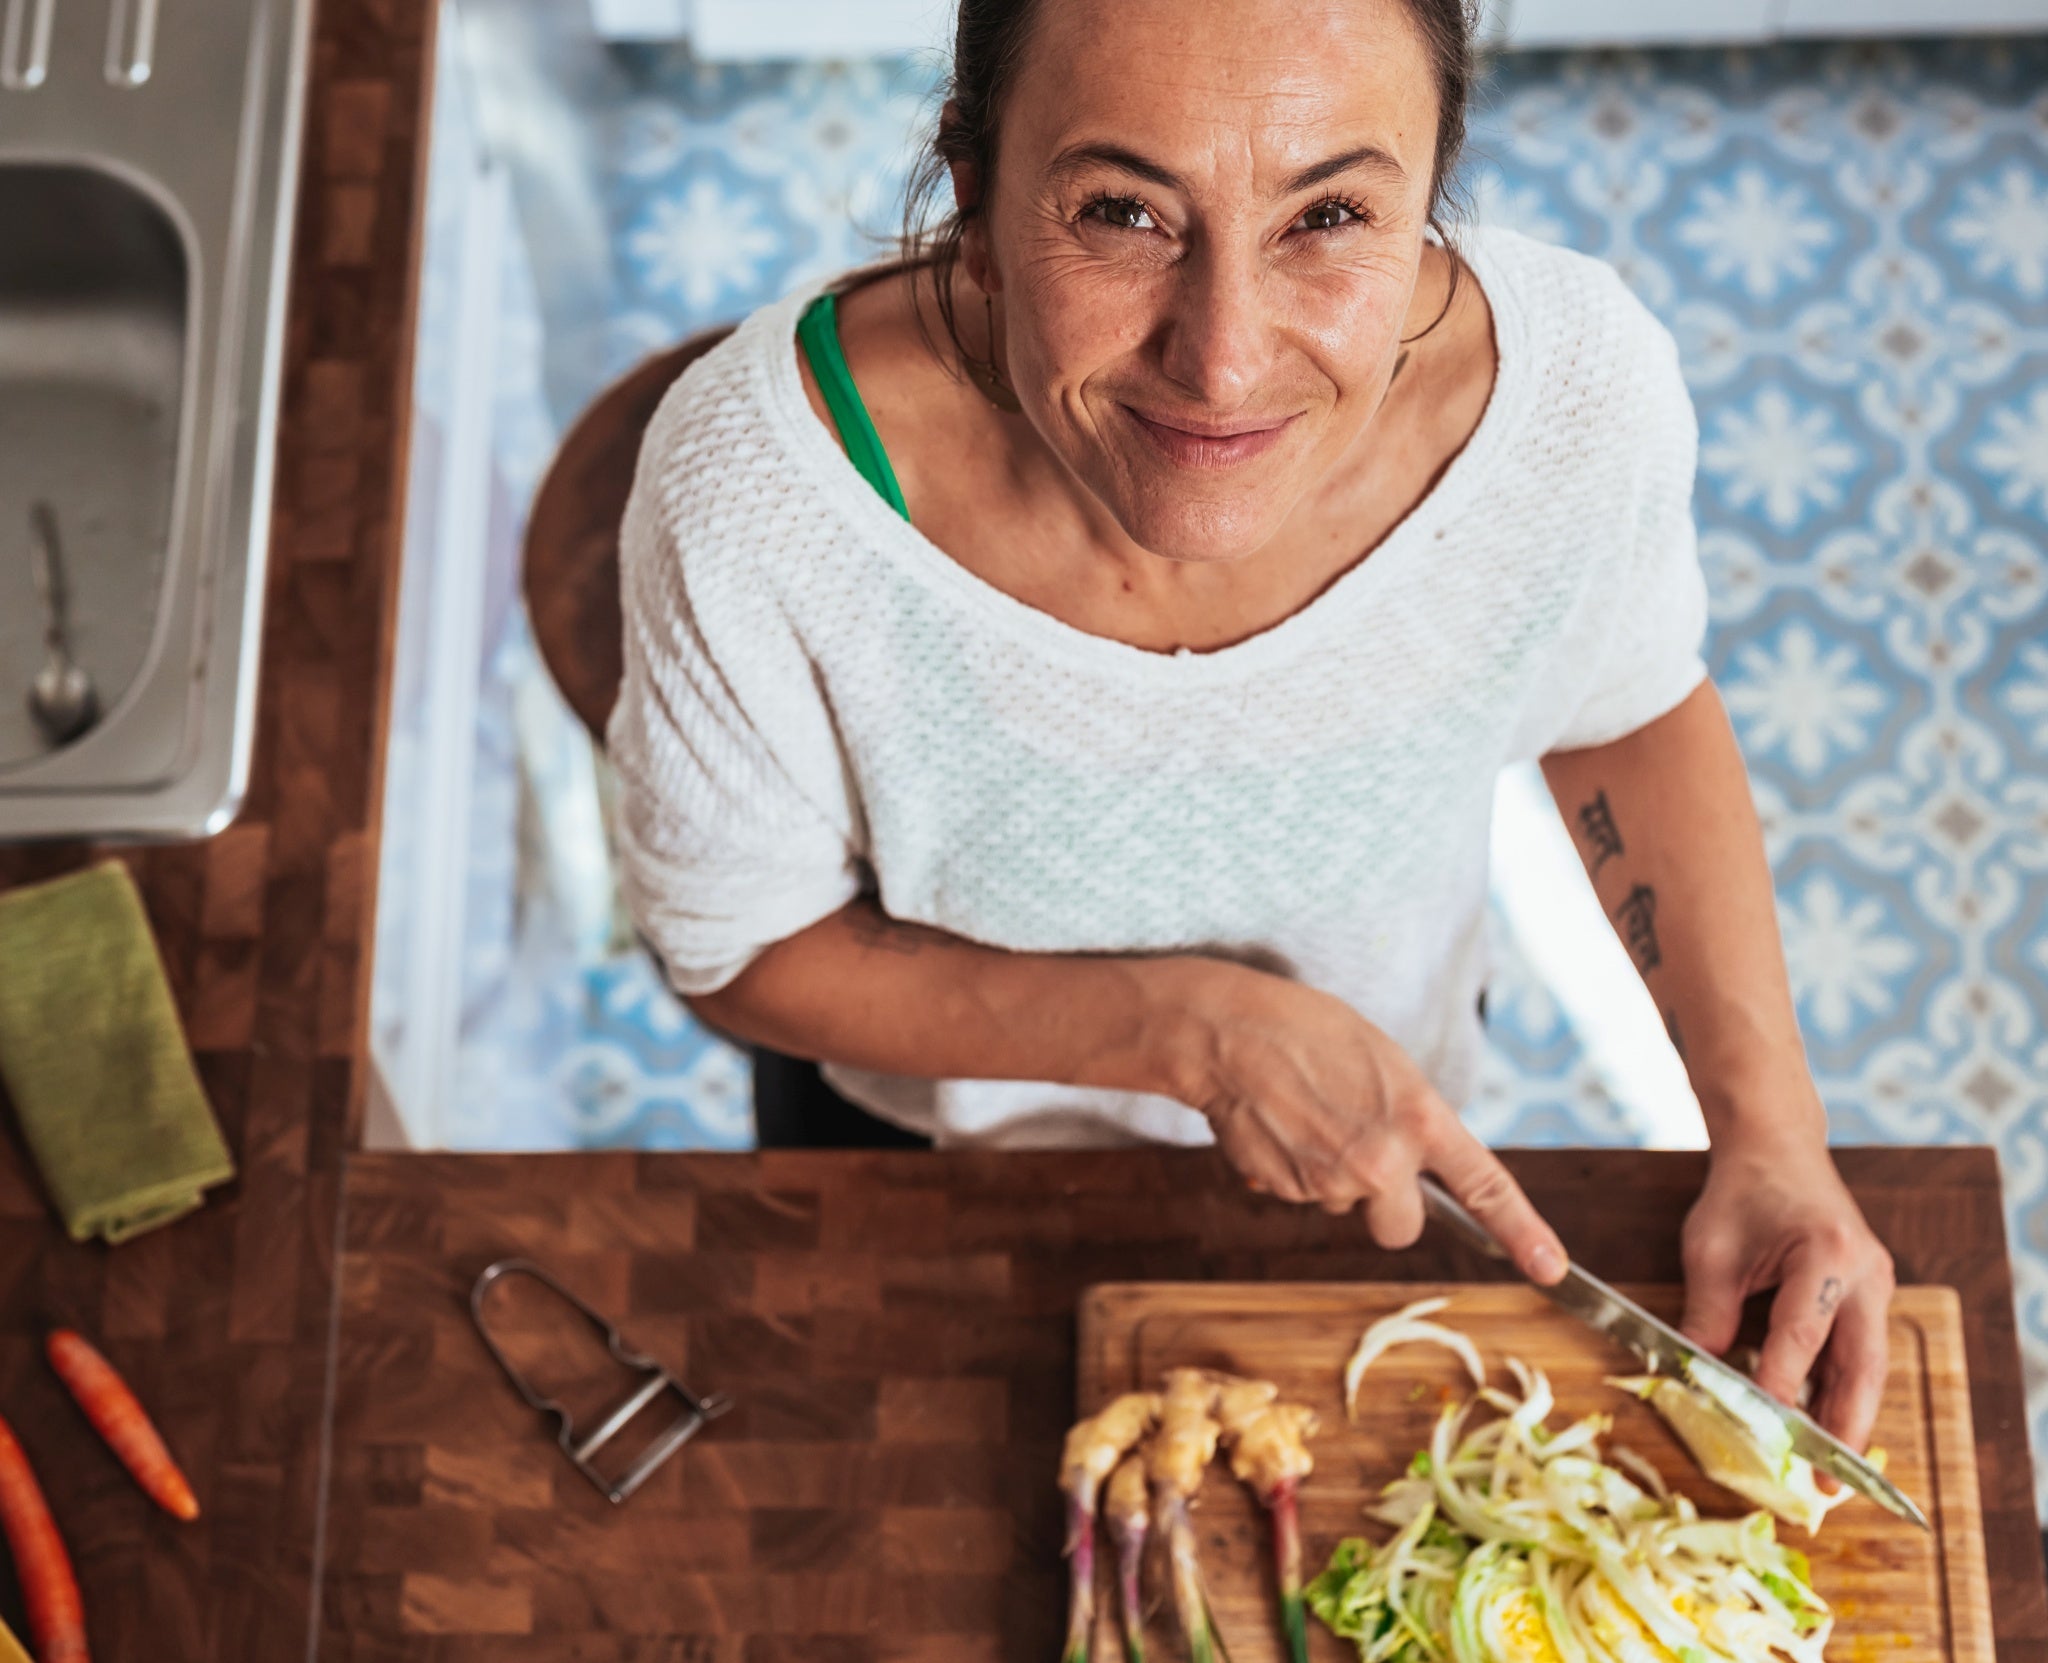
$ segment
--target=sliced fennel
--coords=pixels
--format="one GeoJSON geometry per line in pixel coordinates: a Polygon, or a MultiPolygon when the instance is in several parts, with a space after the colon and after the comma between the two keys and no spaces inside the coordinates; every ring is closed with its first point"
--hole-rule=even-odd
{"type": "Polygon", "coordinates": [[[1779,1543],[1768,1512],[1736,1520],[1704,1519],[1684,1496],[1659,1496],[1603,1456],[1599,1441],[1610,1421],[1597,1414],[1551,1430],[1552,1393],[1543,1373],[1509,1360],[1515,1391],[1487,1387],[1439,1415],[1428,1449],[1385,1489],[1372,1514],[1395,1533],[1377,1548],[1358,1538],[1343,1543],[1308,1591],[1309,1606],[1330,1629],[1355,1643],[1366,1663],[1710,1663],[1820,1663],[1833,1618],[1813,1588],[1805,1557],[1779,1543]]]}
{"type": "Polygon", "coordinates": [[[1629,1377],[1612,1383],[1646,1400],[1675,1432],[1707,1477],[1811,1534],[1817,1532],[1829,1511],[1851,1497],[1847,1488],[1826,1495],[1819,1488],[1813,1466],[1792,1451],[1790,1431],[1776,1418],[1754,1413],[1754,1404],[1743,1393],[1720,1394],[1711,1375],[1688,1384],[1666,1376],[1629,1377]]]}
{"type": "Polygon", "coordinates": [[[1485,1386],[1485,1371],[1476,1347],[1467,1335],[1426,1319],[1448,1306],[1448,1298],[1438,1297],[1415,1302],[1368,1326],[1344,1368],[1344,1398],[1348,1415],[1355,1419],[1357,1394],[1367,1369],[1385,1352],[1400,1344],[1431,1343],[1454,1353],[1464,1365],[1476,1388],[1485,1386]]]}

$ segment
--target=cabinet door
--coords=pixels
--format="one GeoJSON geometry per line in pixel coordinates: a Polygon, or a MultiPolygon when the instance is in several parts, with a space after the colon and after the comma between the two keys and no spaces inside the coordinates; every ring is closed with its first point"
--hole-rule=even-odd
{"type": "Polygon", "coordinates": [[[2048,31],[2048,0],[1919,0],[1783,0],[1779,31],[1788,36],[1833,36],[1867,34],[1940,34],[1973,31],[2048,31]]]}
{"type": "Polygon", "coordinates": [[[948,0],[766,0],[693,0],[692,46],[707,62],[852,57],[938,50],[951,46],[948,0]]]}
{"type": "Polygon", "coordinates": [[[1508,45],[1518,48],[1590,45],[1649,45],[1694,42],[1760,41],[1769,38],[1781,0],[1713,0],[1712,5],[1693,0],[1505,0],[1508,45]]]}

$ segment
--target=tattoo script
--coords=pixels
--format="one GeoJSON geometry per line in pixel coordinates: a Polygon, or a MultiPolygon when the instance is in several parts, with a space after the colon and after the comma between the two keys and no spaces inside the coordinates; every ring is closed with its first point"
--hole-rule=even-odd
{"type": "Polygon", "coordinates": [[[1651,971],[1661,965],[1661,955],[1655,927],[1656,898],[1654,888],[1639,884],[1633,887],[1614,915],[1632,958],[1641,972],[1651,971]]]}
{"type": "Polygon", "coordinates": [[[1823,1317],[1831,1317],[1839,1306],[1844,1292],[1844,1286],[1840,1278],[1830,1276],[1825,1279],[1818,1295],[1818,1308],[1823,1317]]]}
{"type": "Polygon", "coordinates": [[[1577,816],[1581,832],[1587,845],[1591,861],[1590,872],[1596,875],[1608,860],[1623,856],[1625,847],[1603,789],[1592,800],[1579,808],[1577,816]]]}

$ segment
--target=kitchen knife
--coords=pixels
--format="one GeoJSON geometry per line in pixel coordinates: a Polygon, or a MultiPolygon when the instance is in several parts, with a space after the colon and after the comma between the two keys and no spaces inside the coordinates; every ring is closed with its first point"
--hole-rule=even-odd
{"type": "MultiPolygon", "coordinates": [[[[1560,1282],[1537,1288],[1566,1311],[1635,1352],[1651,1371],[1691,1383],[1733,1411],[1739,1403],[1743,1419],[1752,1414],[1780,1423],[1788,1431],[1793,1452],[1898,1516],[1926,1529],[1931,1528],[1922,1509],[1870,1464],[1801,1411],[1780,1402],[1739,1371],[1688,1341],[1683,1335],[1580,1266],[1570,1261],[1560,1282]]],[[[1435,1181],[1426,1175],[1418,1179],[1428,1213],[1486,1256],[1505,1261],[1510,1257],[1493,1234],[1435,1181]]]]}

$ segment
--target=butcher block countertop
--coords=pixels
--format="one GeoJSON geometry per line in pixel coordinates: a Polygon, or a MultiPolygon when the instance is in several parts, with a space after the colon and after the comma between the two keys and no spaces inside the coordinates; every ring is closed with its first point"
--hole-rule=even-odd
{"type": "MultiPolygon", "coordinates": [[[[1149,1279],[1428,1279],[1477,1273],[1444,1250],[1376,1254],[1355,1224],[1256,1201],[1203,1154],[427,1157],[353,1154],[362,1097],[366,992],[407,415],[432,10],[427,0],[316,0],[253,774],[244,813],[206,844],[122,852],[141,887],[198,1064],[241,1173],[195,1216],[117,1249],[66,1242],[0,1112],[0,1407],[32,1455],[77,1562],[96,1663],[265,1663],[302,1657],[351,1663],[830,1663],[1049,1658],[1060,1628],[1053,1451],[1073,1402],[1075,1298],[1089,1283],[1149,1279]],[[476,1271],[505,1252],[531,1252],[702,1389],[731,1392],[739,1406],[616,1510],[575,1474],[488,1359],[463,1304],[476,1271]],[[205,1516],[174,1524],[139,1495],[46,1371],[39,1341],[53,1321],[92,1333],[150,1405],[191,1477],[205,1516]]],[[[2048,1663],[2048,1629],[1995,1165],[1988,1151],[1847,1151],[1843,1164],[1905,1279],[1961,1291],[2000,1658],[2048,1663]]],[[[1577,1152],[1513,1157],[1575,1251],[1616,1280],[1670,1281],[1696,1157],[1577,1152]]],[[[0,888],[77,868],[100,850],[0,848],[0,888]]],[[[19,1622],[20,1593],[0,1561],[0,1612],[19,1622]]]]}
{"type": "MultiPolygon", "coordinates": [[[[320,1658],[740,1663],[1023,1662],[1057,1657],[1063,1621],[1055,1454],[1074,1405],[1076,1300],[1090,1284],[1114,1281],[1471,1280],[1487,1267],[1434,1237],[1404,1255],[1373,1250],[1359,1223],[1252,1197],[1207,1153],[1151,1151],[1054,1155],[796,1154],[761,1155],[355,1156],[348,1167],[320,1658]],[[540,1260],[699,1391],[728,1393],[738,1405],[616,1509],[572,1469],[477,1340],[465,1300],[477,1272],[506,1253],[540,1260]]],[[[1961,1294],[1999,1658],[2048,1663],[2048,1629],[1995,1163],[1985,1150],[1842,1150],[1842,1167],[1907,1283],[1948,1283],[1961,1294]]],[[[1508,1157],[1576,1256],[1617,1282],[1678,1281],[1678,1225],[1703,1176],[1702,1156],[1642,1152],[1542,1151],[1508,1157]]]]}
{"type": "MultiPolygon", "coordinates": [[[[68,843],[0,847],[0,889],[60,874],[112,852],[135,874],[203,1081],[240,1171],[197,1215],[117,1249],[69,1244],[28,1174],[10,1113],[0,1101],[0,1410],[21,1434],[78,1560],[96,1663],[274,1663],[306,1657],[320,1527],[322,1437],[341,1172],[360,1112],[390,643],[401,532],[433,0],[314,0],[298,208],[292,257],[251,780],[241,814],[207,842],[105,851],[68,843]],[[186,1527],[152,1513],[55,1384],[38,1352],[45,1323],[66,1320],[93,1334],[151,1404],[191,1473],[206,1514],[186,1527]]],[[[17,1622],[22,1606],[0,1553],[0,1609],[17,1622]]]]}

